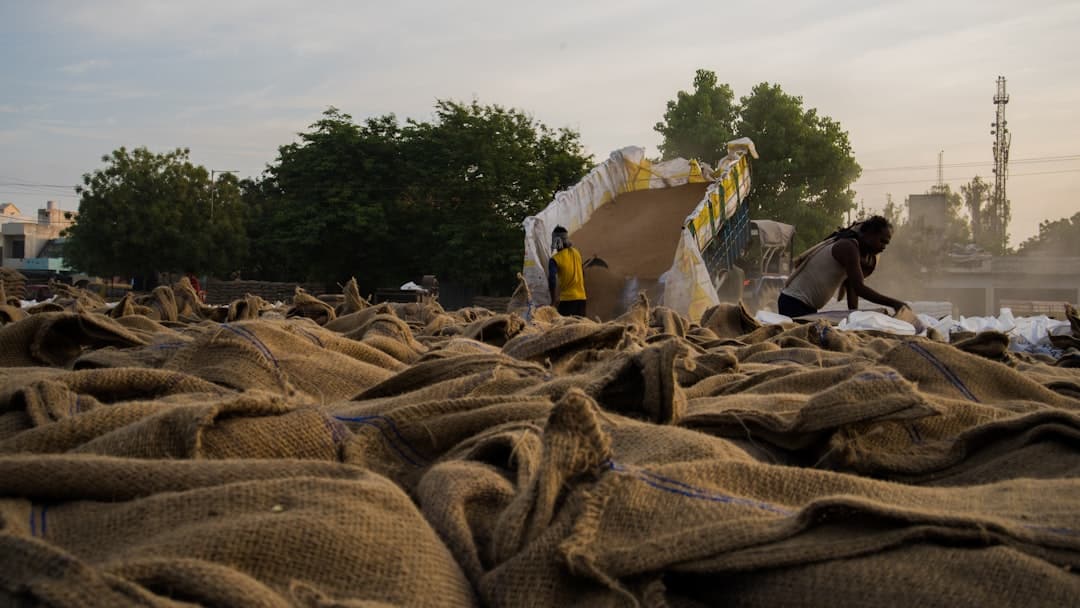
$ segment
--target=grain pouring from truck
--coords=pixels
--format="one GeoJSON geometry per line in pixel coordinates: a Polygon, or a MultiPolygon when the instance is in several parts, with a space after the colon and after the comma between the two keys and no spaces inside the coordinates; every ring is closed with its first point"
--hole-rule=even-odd
{"type": "MultiPolygon", "coordinates": [[[[744,138],[729,142],[726,156],[713,167],[696,160],[676,159],[655,163],[646,159],[642,147],[627,147],[614,152],[573,187],[557,193],[554,200],[541,212],[525,219],[525,256],[523,274],[530,298],[529,308],[548,304],[547,275],[551,228],[564,225],[582,256],[599,261],[586,267],[585,280],[589,316],[609,320],[625,311],[643,291],[653,304],[662,304],[696,321],[707,308],[723,300],[736,301],[744,294],[744,274],[739,266],[755,243],[749,214],[751,189],[751,159],[758,157],[752,140],[744,138]]],[[[769,236],[778,236],[790,243],[793,227],[772,222],[786,229],[767,231],[769,236]]],[[[770,261],[782,261],[783,255],[777,257],[778,244],[774,238],[767,247],[770,261]]],[[[749,281],[755,281],[761,272],[751,271],[749,281]]]]}

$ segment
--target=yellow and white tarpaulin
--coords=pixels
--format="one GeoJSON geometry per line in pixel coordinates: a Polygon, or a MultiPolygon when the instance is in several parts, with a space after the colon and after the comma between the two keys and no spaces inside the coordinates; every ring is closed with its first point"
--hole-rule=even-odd
{"type": "Polygon", "coordinates": [[[550,304],[547,286],[547,261],[550,256],[551,231],[558,225],[565,227],[571,235],[585,224],[597,209],[627,192],[683,186],[688,183],[709,183],[705,197],[685,220],[682,239],[673,254],[673,265],[665,275],[664,304],[696,321],[707,306],[718,302],[700,251],[724,219],[731,216],[750,188],[748,155],[757,157],[753,142],[745,138],[728,143],[728,153],[715,172],[705,163],[679,158],[654,164],[644,156],[644,148],[628,147],[613,152],[607,160],[595,167],[578,184],[556,194],[555,199],[541,212],[525,219],[525,253],[523,273],[535,306],[550,304]]]}

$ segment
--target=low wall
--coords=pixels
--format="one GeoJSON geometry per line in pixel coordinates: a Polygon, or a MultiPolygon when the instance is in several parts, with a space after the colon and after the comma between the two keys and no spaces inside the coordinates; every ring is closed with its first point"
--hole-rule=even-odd
{"type": "Polygon", "coordinates": [[[227,304],[248,294],[256,295],[272,303],[278,301],[290,302],[298,285],[315,296],[327,292],[325,284],[316,283],[274,282],[264,281],[242,280],[225,281],[212,279],[202,286],[206,293],[206,304],[227,304]]]}

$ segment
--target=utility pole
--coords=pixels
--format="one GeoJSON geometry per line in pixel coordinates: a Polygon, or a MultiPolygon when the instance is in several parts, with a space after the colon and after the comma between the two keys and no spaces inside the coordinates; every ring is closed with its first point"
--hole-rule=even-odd
{"type": "Polygon", "coordinates": [[[210,172],[211,181],[210,214],[210,220],[213,221],[214,213],[214,206],[216,189],[215,174],[235,174],[239,172],[238,170],[212,170],[210,172]]]}
{"type": "Polygon", "coordinates": [[[944,151],[940,150],[938,156],[937,179],[937,183],[936,188],[938,193],[944,192],[943,165],[943,159],[944,151]]]}
{"type": "Polygon", "coordinates": [[[1010,203],[1006,194],[1009,149],[1011,142],[1011,134],[1008,129],[1005,117],[1005,105],[1010,101],[1006,89],[1006,78],[1000,75],[997,79],[997,92],[993,99],[996,109],[996,119],[992,126],[991,134],[995,136],[993,151],[994,155],[994,184],[989,207],[990,233],[996,247],[1000,248],[998,254],[1004,254],[1008,243],[1007,228],[1011,218],[1010,203]]]}

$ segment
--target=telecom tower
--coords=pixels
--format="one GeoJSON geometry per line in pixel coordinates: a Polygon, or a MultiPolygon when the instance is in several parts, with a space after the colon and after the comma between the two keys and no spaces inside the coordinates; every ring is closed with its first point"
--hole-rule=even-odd
{"type": "Polygon", "coordinates": [[[1011,134],[1008,129],[1005,117],[1005,105],[1010,101],[1006,89],[1006,78],[1000,75],[997,79],[997,92],[993,100],[996,107],[996,119],[992,126],[991,134],[995,136],[994,151],[994,185],[988,210],[989,232],[993,239],[999,254],[1003,254],[1007,247],[1007,227],[1011,218],[1010,203],[1006,194],[1009,149],[1011,141],[1011,134]]]}

